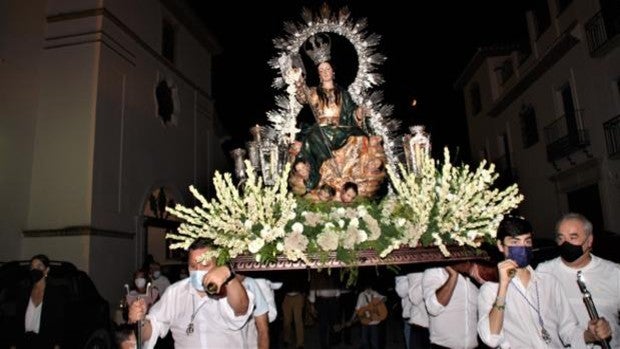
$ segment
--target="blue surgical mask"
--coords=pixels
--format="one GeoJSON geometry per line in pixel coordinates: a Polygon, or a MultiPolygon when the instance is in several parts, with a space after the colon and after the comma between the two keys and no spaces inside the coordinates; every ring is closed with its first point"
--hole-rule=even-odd
{"type": "Polygon", "coordinates": [[[204,287],[202,282],[204,277],[207,273],[207,271],[203,270],[193,270],[191,271],[190,272],[190,282],[193,287],[197,290],[203,292],[205,292],[204,287]]]}
{"type": "Polygon", "coordinates": [[[529,265],[532,258],[532,248],[529,246],[508,246],[508,254],[507,259],[513,260],[517,264],[519,268],[523,268],[529,265]]]}

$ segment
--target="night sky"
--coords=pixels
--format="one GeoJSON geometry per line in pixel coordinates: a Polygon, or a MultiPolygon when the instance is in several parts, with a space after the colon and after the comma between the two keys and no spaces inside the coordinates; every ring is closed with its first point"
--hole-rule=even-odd
{"type": "MultiPolygon", "coordinates": [[[[387,58],[380,70],[386,82],[377,88],[384,91],[385,103],[394,106],[393,116],[402,120],[402,131],[412,124],[424,124],[431,131],[434,153],[438,154],[446,144],[453,151],[459,150],[459,160],[469,160],[470,156],[467,144],[467,132],[462,94],[454,89],[454,84],[478,48],[482,46],[521,44],[528,42],[525,18],[526,1],[452,1],[448,2],[424,1],[383,0],[379,1],[333,1],[327,2],[333,9],[346,5],[355,19],[367,17],[370,31],[383,36],[379,49],[387,58]],[[409,105],[414,97],[419,102],[415,108],[409,105]]],[[[267,124],[266,112],[274,108],[275,92],[270,86],[277,72],[269,68],[267,61],[275,55],[272,39],[282,34],[284,21],[301,22],[301,11],[304,6],[317,11],[322,2],[306,0],[227,2],[189,0],[198,15],[202,17],[223,48],[223,53],[215,57],[213,91],[217,110],[232,139],[225,146],[231,148],[242,145],[249,137],[248,128],[255,124],[267,124]]],[[[346,70],[336,65],[337,80],[342,79],[346,70]]]]}

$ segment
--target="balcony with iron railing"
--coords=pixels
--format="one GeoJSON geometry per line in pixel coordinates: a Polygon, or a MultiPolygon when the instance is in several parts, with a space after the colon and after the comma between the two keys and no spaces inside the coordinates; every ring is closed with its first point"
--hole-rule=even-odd
{"type": "Polygon", "coordinates": [[[613,9],[603,9],[596,14],[586,23],[585,27],[590,54],[594,56],[601,55],[620,41],[620,36],[618,35],[620,32],[620,10],[615,8],[613,9]]]}
{"type": "Polygon", "coordinates": [[[583,110],[575,110],[564,115],[544,127],[544,131],[546,143],[547,157],[548,161],[555,161],[568,156],[577,151],[586,149],[590,142],[588,130],[584,129],[581,122],[582,120],[583,110]]]}
{"type": "Polygon", "coordinates": [[[605,135],[607,150],[609,158],[614,159],[620,159],[620,115],[617,115],[603,124],[605,135]]]}

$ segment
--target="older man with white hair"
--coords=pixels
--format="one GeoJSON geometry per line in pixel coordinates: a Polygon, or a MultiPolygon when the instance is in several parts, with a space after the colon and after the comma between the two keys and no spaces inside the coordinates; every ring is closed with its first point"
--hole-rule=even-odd
{"type": "MultiPolygon", "coordinates": [[[[580,272],[593,301],[599,316],[604,318],[611,326],[612,336],[608,346],[612,348],[620,348],[620,327],[619,323],[620,299],[620,265],[596,256],[591,253],[594,238],[592,223],[583,215],[576,213],[568,213],[560,218],[556,225],[556,241],[559,248],[560,256],[547,262],[542,263],[537,267],[537,271],[544,272],[554,275],[560,282],[572,309],[576,315],[581,326],[585,328],[590,319],[589,315],[583,300],[583,296],[577,282],[577,273],[580,272]]],[[[590,343],[596,348],[601,346],[600,340],[590,343]]]]}

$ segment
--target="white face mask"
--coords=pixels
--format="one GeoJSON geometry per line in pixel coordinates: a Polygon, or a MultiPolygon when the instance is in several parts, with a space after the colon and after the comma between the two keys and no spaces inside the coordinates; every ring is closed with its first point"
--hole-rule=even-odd
{"type": "Polygon", "coordinates": [[[207,273],[207,271],[203,270],[193,270],[191,271],[190,272],[190,282],[195,289],[199,291],[204,292],[204,285],[203,287],[202,281],[204,277],[207,273]]]}
{"type": "Polygon", "coordinates": [[[161,272],[159,271],[154,271],[153,274],[153,278],[156,279],[160,277],[161,276],[161,272]]]}
{"type": "Polygon", "coordinates": [[[146,284],[146,279],[144,278],[136,278],[134,281],[137,288],[144,288],[146,284]]]}

